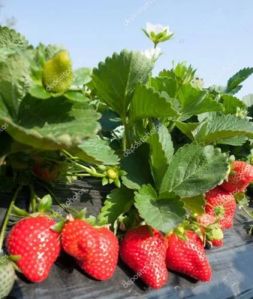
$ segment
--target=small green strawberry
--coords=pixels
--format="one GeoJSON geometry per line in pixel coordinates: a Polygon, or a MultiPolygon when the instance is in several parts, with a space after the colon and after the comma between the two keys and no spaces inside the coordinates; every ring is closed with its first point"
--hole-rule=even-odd
{"type": "Polygon", "coordinates": [[[72,63],[68,52],[64,50],[62,50],[46,62],[43,68],[43,75],[42,73],[43,78],[42,79],[44,87],[50,92],[57,93],[63,93],[67,90],[68,90],[71,85],[73,80],[73,76],[72,63]]]}
{"type": "Polygon", "coordinates": [[[1,256],[0,259],[0,298],[4,298],[8,296],[12,289],[15,282],[16,277],[14,268],[13,263],[9,260],[7,256],[1,256]]]}

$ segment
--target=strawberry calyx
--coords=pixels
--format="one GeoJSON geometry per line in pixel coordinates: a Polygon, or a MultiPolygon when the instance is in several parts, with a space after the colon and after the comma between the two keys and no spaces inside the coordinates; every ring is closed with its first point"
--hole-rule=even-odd
{"type": "Polygon", "coordinates": [[[85,208],[80,211],[75,211],[71,214],[66,215],[65,219],[61,220],[51,227],[51,229],[59,233],[63,230],[65,224],[69,222],[72,222],[76,220],[80,220],[85,222],[98,229],[104,227],[110,229],[110,224],[106,224],[100,225],[97,223],[97,218],[91,215],[87,217],[86,215],[87,211],[87,209],[85,208]]]}
{"type": "Polygon", "coordinates": [[[210,215],[206,213],[200,215],[195,214],[192,222],[199,226],[200,229],[202,233],[202,240],[204,240],[204,244],[208,243],[212,243],[212,241],[218,241],[223,240],[224,236],[224,235],[219,223],[219,217],[210,215]]]}
{"type": "Polygon", "coordinates": [[[225,210],[223,206],[218,206],[214,208],[215,216],[219,218],[224,216],[225,214],[225,210]]]}
{"type": "Polygon", "coordinates": [[[182,223],[172,231],[168,234],[168,236],[172,234],[173,234],[177,235],[180,239],[185,240],[189,239],[188,238],[188,232],[191,231],[197,234],[202,241],[203,241],[203,236],[201,231],[199,227],[199,226],[192,222],[188,221],[185,221],[182,223]]]}
{"type": "Polygon", "coordinates": [[[206,232],[206,237],[208,241],[218,240],[222,240],[224,237],[224,235],[222,229],[217,226],[218,227],[214,227],[210,229],[207,229],[206,232]]]}

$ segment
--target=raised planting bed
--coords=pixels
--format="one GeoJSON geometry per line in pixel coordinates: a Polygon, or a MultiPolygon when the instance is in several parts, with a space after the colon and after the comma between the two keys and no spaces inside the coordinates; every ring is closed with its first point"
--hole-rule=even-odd
{"type": "MultiPolygon", "coordinates": [[[[132,298],[197,298],[201,299],[240,298],[247,299],[253,297],[253,277],[252,273],[253,263],[253,238],[247,234],[246,228],[251,223],[238,211],[234,225],[232,229],[225,232],[225,243],[224,247],[207,250],[207,254],[213,269],[213,280],[209,283],[201,283],[172,272],[169,273],[170,278],[168,284],[160,290],[153,290],[146,287],[139,279],[135,280],[135,274],[128,269],[122,262],[120,262],[115,274],[111,280],[103,282],[96,281],[83,273],[76,265],[73,259],[64,254],[58,259],[52,270],[48,279],[40,284],[33,284],[25,281],[21,274],[18,279],[13,290],[8,298],[28,299],[32,298],[51,299],[59,298],[66,299],[88,299],[99,298],[103,299],[132,298]]],[[[93,214],[97,214],[101,205],[101,201],[107,190],[102,189],[98,183],[89,180],[88,182],[80,182],[68,188],[59,185],[56,189],[56,196],[65,200],[71,198],[81,190],[84,191],[80,201],[76,200],[75,207],[87,207],[88,211],[93,214]]],[[[1,194],[1,202],[8,202],[9,194],[1,194]]],[[[0,214],[1,222],[5,211],[5,207],[1,206],[0,214]]],[[[26,195],[21,196],[21,202],[25,199],[26,195]]]]}

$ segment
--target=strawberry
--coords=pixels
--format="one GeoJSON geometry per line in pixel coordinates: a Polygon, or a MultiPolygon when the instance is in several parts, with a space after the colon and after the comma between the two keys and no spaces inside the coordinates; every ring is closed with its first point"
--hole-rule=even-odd
{"type": "Polygon", "coordinates": [[[8,296],[12,289],[15,282],[16,277],[13,265],[11,261],[5,256],[0,256],[0,298],[4,298],[8,296]]]}
{"type": "Polygon", "coordinates": [[[236,210],[236,202],[234,196],[230,193],[218,187],[215,188],[206,193],[205,197],[206,201],[205,206],[205,212],[213,216],[217,216],[219,218],[219,222],[221,229],[228,229],[232,227],[233,225],[233,220],[236,210]]]}
{"type": "Polygon", "coordinates": [[[65,225],[62,232],[62,246],[67,253],[75,258],[82,269],[92,277],[98,280],[106,280],[111,278],[115,271],[118,259],[118,255],[119,247],[117,238],[108,228],[104,227],[97,228],[92,226],[83,220],[76,219],[68,222],[65,225]]]}
{"type": "Polygon", "coordinates": [[[20,259],[16,263],[26,278],[32,282],[43,282],[48,276],[52,266],[60,253],[60,245],[59,234],[50,228],[55,224],[55,221],[48,217],[43,215],[39,216],[29,216],[19,221],[11,230],[7,238],[7,249],[10,255],[20,256],[20,259]]]}
{"type": "Polygon", "coordinates": [[[223,246],[223,233],[221,229],[220,230],[220,226],[217,222],[216,224],[216,217],[212,215],[205,213],[197,216],[196,219],[201,228],[201,230],[206,239],[207,239],[208,243],[212,243],[210,244],[215,247],[219,247],[223,246]]]}
{"type": "Polygon", "coordinates": [[[81,249],[79,245],[79,243],[83,240],[87,239],[89,235],[93,230],[92,226],[87,222],[83,220],[79,219],[75,219],[74,221],[70,221],[65,224],[61,234],[61,241],[63,248],[65,252],[78,260],[82,260],[85,256],[85,254],[81,249]]]}
{"type": "Polygon", "coordinates": [[[45,163],[36,161],[33,167],[33,172],[36,177],[45,182],[52,182],[56,180],[59,176],[60,171],[59,166],[55,164],[49,165],[48,165],[45,163]]]}
{"type": "Polygon", "coordinates": [[[221,240],[214,240],[212,241],[212,245],[215,247],[221,247],[225,244],[224,243],[223,239],[219,239],[221,240]]]}
{"type": "Polygon", "coordinates": [[[205,281],[211,281],[212,271],[208,259],[205,253],[204,247],[202,241],[196,233],[192,231],[185,231],[185,238],[181,238],[175,233],[170,234],[167,239],[168,243],[168,248],[166,254],[166,261],[167,267],[171,270],[184,274],[198,280],[205,281]]]}
{"type": "Polygon", "coordinates": [[[129,230],[126,234],[121,244],[120,250],[120,254],[122,259],[125,263],[128,266],[149,286],[153,288],[160,288],[166,284],[168,280],[168,273],[166,267],[165,261],[166,251],[166,243],[164,238],[161,233],[154,229],[152,229],[147,226],[141,226],[131,230],[129,230]]]}
{"type": "Polygon", "coordinates": [[[224,181],[223,183],[220,187],[229,192],[235,193],[236,192],[244,192],[250,183],[253,182],[253,166],[245,162],[241,161],[234,161],[231,167],[231,171],[227,181],[224,181]]]}

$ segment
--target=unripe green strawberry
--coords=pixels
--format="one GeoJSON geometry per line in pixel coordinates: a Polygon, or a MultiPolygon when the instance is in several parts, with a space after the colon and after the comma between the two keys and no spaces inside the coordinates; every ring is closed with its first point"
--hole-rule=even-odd
{"type": "Polygon", "coordinates": [[[72,64],[71,60],[67,51],[63,50],[62,50],[55,55],[44,64],[42,78],[43,84],[46,89],[50,92],[57,93],[63,93],[68,90],[72,83],[73,79],[73,75],[72,64]]]}
{"type": "Polygon", "coordinates": [[[4,298],[8,296],[12,289],[15,282],[16,277],[13,265],[11,261],[5,256],[1,256],[0,259],[0,298],[4,298]]]}
{"type": "Polygon", "coordinates": [[[165,263],[166,251],[167,246],[164,238],[162,234],[156,230],[152,229],[147,226],[141,226],[131,230],[129,230],[126,234],[121,244],[120,251],[120,255],[125,264],[131,268],[136,274],[140,278],[149,286],[153,288],[161,288],[167,283],[168,279],[168,274],[165,263]]]}

